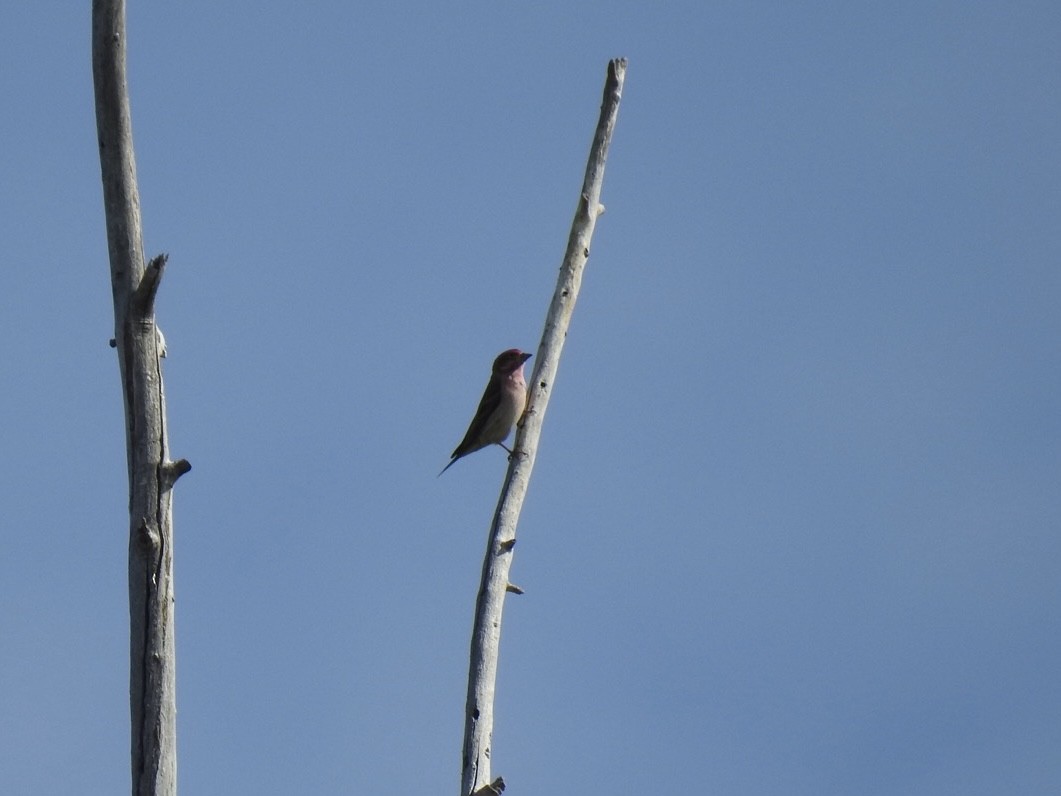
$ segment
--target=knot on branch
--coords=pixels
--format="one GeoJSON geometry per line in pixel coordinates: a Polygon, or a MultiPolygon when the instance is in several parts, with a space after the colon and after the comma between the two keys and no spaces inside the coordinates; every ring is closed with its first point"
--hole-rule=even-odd
{"type": "Polygon", "coordinates": [[[152,553],[158,549],[161,541],[161,537],[157,527],[144,517],[137,528],[135,536],[136,544],[142,549],[152,553]]]}

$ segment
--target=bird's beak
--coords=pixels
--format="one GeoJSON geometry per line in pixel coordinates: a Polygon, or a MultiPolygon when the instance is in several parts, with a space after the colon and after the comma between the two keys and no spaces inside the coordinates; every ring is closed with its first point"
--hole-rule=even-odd
{"type": "Polygon", "coordinates": [[[523,353],[521,356],[521,364],[524,363],[528,360],[533,356],[531,353],[523,353]]]}

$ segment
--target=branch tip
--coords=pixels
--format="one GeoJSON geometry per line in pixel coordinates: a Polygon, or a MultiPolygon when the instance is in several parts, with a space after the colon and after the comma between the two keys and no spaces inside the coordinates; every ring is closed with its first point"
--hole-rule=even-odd
{"type": "Polygon", "coordinates": [[[506,586],[506,591],[518,595],[522,595],[525,593],[522,588],[510,582],[506,586]]]}

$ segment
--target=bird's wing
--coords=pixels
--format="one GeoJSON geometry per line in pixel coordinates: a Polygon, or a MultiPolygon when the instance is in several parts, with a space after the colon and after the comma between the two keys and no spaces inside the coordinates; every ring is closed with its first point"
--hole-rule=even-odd
{"type": "Polygon", "coordinates": [[[502,388],[501,379],[492,376],[485,389],[477,410],[463,439],[450,457],[455,459],[479,449],[484,446],[478,444],[484,428],[497,410],[502,400],[502,388]]]}

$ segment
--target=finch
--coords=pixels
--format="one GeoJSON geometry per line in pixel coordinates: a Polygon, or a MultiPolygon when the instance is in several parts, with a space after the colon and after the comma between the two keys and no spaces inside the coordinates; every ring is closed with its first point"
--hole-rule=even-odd
{"type": "Polygon", "coordinates": [[[451,460],[441,472],[439,476],[460,458],[493,444],[497,444],[512,452],[502,444],[525,409],[527,394],[523,365],[532,355],[516,349],[510,349],[497,356],[492,367],[492,372],[477,410],[463,439],[451,455],[451,460]]]}

